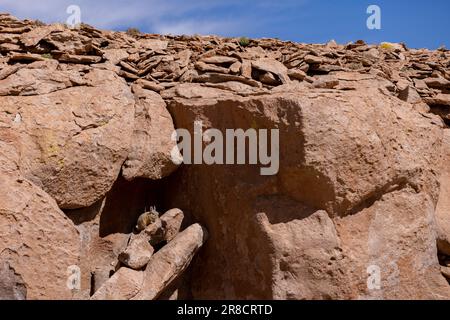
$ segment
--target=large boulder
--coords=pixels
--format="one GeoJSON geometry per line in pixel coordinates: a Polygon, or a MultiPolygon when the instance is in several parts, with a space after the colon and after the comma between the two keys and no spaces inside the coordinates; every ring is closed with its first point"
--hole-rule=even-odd
{"type": "Polygon", "coordinates": [[[174,285],[188,266],[195,254],[202,246],[206,240],[208,235],[206,230],[200,224],[195,224],[190,226],[182,232],[177,235],[170,243],[166,245],[151,257],[144,271],[139,271],[124,267],[120,268],[112,277],[105,282],[91,298],[93,300],[111,299],[134,300],[154,300],[174,285]]]}
{"type": "Polygon", "coordinates": [[[280,166],[277,175],[261,176],[260,165],[186,165],[176,174],[170,192],[174,197],[171,204],[192,214],[210,230],[211,236],[194,267],[194,275],[193,292],[194,298],[243,298],[247,299],[300,298],[439,298],[450,297],[450,289],[439,271],[435,237],[434,210],[439,190],[437,173],[442,139],[442,121],[431,115],[423,116],[409,105],[386,93],[384,80],[370,79],[370,86],[362,88],[355,83],[355,90],[301,89],[293,92],[288,85],[275,94],[248,98],[215,96],[188,99],[174,95],[168,104],[177,128],[186,128],[192,132],[194,120],[202,120],[204,128],[227,129],[279,129],[280,166]],[[367,270],[374,265],[381,270],[380,286],[375,293],[369,290],[367,270]]]}
{"type": "Polygon", "coordinates": [[[2,141],[0,145],[0,286],[0,299],[71,299],[77,296],[79,279],[77,273],[80,256],[79,234],[71,220],[59,209],[56,203],[50,196],[19,173],[18,166],[19,156],[15,149],[9,144],[2,141]]]}
{"type": "Polygon", "coordinates": [[[206,241],[209,233],[199,224],[193,224],[180,233],[170,242],[152,256],[144,272],[144,277],[141,290],[133,299],[136,300],[151,300],[155,299],[177,279],[189,265],[194,256],[206,241]]]}
{"type": "Polygon", "coordinates": [[[166,104],[159,94],[149,90],[144,89],[137,85],[132,86],[136,99],[135,112],[135,122],[130,151],[124,164],[122,174],[128,181],[139,177],[157,180],[166,177],[178,167],[171,161],[171,151],[175,144],[171,139],[174,128],[172,118],[166,108],[166,104]]]}
{"type": "Polygon", "coordinates": [[[126,82],[111,71],[94,69],[79,74],[75,71],[61,71],[53,63],[46,68],[34,69],[24,68],[0,82],[0,87],[4,83],[10,87],[8,96],[0,97],[0,103],[4,112],[0,113],[0,139],[10,141],[20,153],[19,166],[24,176],[51,195],[57,202],[60,208],[71,209],[89,206],[102,198],[113,185],[128,154],[134,125],[134,98],[126,82]],[[34,85],[25,86],[26,82],[34,85]]]}
{"type": "Polygon", "coordinates": [[[366,208],[357,213],[338,220],[336,228],[341,240],[341,247],[347,258],[345,271],[348,276],[348,282],[354,290],[352,297],[360,299],[449,299],[450,289],[442,274],[441,276],[437,258],[434,219],[434,203],[426,193],[416,191],[409,187],[383,194],[381,198],[366,208]],[[369,287],[369,275],[379,277],[379,286],[369,287]],[[371,274],[376,271],[380,274],[371,274]]]}

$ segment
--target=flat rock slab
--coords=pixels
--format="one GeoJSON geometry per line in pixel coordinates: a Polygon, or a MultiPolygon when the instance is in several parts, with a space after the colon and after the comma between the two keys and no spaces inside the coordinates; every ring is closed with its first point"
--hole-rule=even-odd
{"type": "Polygon", "coordinates": [[[280,62],[276,60],[268,58],[262,58],[252,62],[251,64],[253,68],[264,71],[269,72],[274,74],[280,79],[281,83],[285,84],[290,82],[290,80],[287,73],[288,69],[280,62]]]}
{"type": "Polygon", "coordinates": [[[187,267],[195,254],[206,240],[207,236],[206,230],[198,224],[193,224],[185,230],[177,235],[174,239],[156,253],[153,256],[147,266],[144,275],[144,281],[141,291],[132,299],[143,300],[149,300],[156,299],[161,292],[170,285],[170,283],[180,275],[187,267]]]}
{"type": "Polygon", "coordinates": [[[121,267],[102,287],[100,287],[91,298],[91,300],[129,300],[136,296],[141,289],[143,281],[144,271],[136,271],[125,267],[121,267]]]}

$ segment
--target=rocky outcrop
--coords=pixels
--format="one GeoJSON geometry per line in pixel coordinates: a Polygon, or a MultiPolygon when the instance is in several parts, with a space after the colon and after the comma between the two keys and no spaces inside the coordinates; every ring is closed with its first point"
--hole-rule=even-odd
{"type": "Polygon", "coordinates": [[[140,300],[149,300],[157,298],[171,284],[188,266],[195,254],[201,247],[207,239],[208,235],[207,231],[198,224],[194,224],[179,234],[170,242],[153,256],[150,260],[144,273],[144,278],[141,290],[133,299],[140,300]]]}
{"type": "MultiPolygon", "coordinates": [[[[111,300],[129,299],[138,300],[152,300],[158,298],[181,274],[188,266],[195,254],[207,239],[207,231],[198,224],[194,224],[179,234],[170,242],[145,262],[145,271],[134,270],[130,268],[122,267],[92,296],[92,300],[102,300],[106,299],[111,300]]],[[[133,249],[138,249],[132,242],[133,249]]],[[[143,238],[135,238],[141,240],[143,238]]]]}
{"type": "MultiPolygon", "coordinates": [[[[26,72],[12,75],[3,81],[8,82],[11,77],[17,77],[17,83],[28,88],[27,81],[35,84],[40,91],[27,92],[24,97],[20,92],[16,95],[11,92],[6,96],[0,97],[3,112],[0,119],[4,125],[1,130],[0,137],[8,137],[20,153],[19,167],[25,176],[52,196],[62,209],[73,209],[90,206],[101,198],[112,187],[127,156],[134,125],[134,100],[126,83],[111,71],[94,69],[79,80],[86,85],[71,87],[64,86],[46,89],[45,76],[54,77],[60,75],[55,62],[47,69],[33,69],[26,67],[20,70],[26,72]]],[[[48,80],[51,86],[55,85],[55,79],[48,80]]],[[[62,77],[70,72],[66,71],[61,73],[62,77]]]]}
{"type": "Polygon", "coordinates": [[[0,299],[162,299],[167,298],[244,299],[450,299],[449,273],[450,261],[448,142],[450,79],[450,50],[407,49],[403,44],[384,43],[373,46],[362,41],[346,44],[302,44],[271,39],[248,40],[210,36],[167,36],[101,31],[84,24],[74,30],[60,24],[46,25],[0,13],[0,285],[0,299]],[[173,129],[193,130],[194,121],[201,121],[204,129],[279,129],[279,166],[275,175],[262,176],[259,165],[180,165],[172,163],[173,129]],[[167,212],[139,233],[134,229],[138,216],[154,205],[167,212]]]}
{"type": "Polygon", "coordinates": [[[30,181],[21,175],[18,169],[18,154],[10,144],[1,141],[0,156],[1,167],[0,192],[0,299],[71,299],[76,297],[76,292],[71,289],[75,288],[69,285],[70,268],[79,264],[80,255],[79,234],[71,222],[59,208],[51,197],[30,181]]]}
{"type": "MultiPolygon", "coordinates": [[[[219,93],[215,98],[193,100],[175,96],[169,106],[177,127],[192,128],[193,121],[200,117],[211,127],[224,130],[229,122],[241,128],[278,128],[280,132],[280,171],[276,177],[263,178],[255,167],[237,166],[184,167],[178,179],[180,193],[176,192],[176,205],[191,208],[199,220],[211,229],[210,251],[223,253],[223,259],[211,259],[205,251],[194,278],[223,280],[219,298],[284,298],[303,299],[326,298],[428,298],[445,297],[450,292],[439,272],[433,218],[434,207],[439,193],[438,180],[439,152],[430,154],[427,150],[441,150],[443,127],[437,117],[427,118],[413,111],[409,105],[379,92],[385,82],[372,77],[372,89],[359,82],[355,91],[312,89],[254,98],[230,97],[222,98],[219,93]],[[382,291],[372,293],[366,288],[367,268],[376,264],[383,272],[382,291]],[[182,193],[193,181],[199,189],[195,195],[182,193]],[[232,285],[244,282],[245,286],[232,285]],[[403,297],[397,293],[400,287],[403,297]]],[[[202,298],[218,297],[217,289],[211,280],[195,284],[195,294],[202,298]]]]}
{"type": "Polygon", "coordinates": [[[131,149],[123,166],[122,173],[126,179],[131,180],[139,177],[157,180],[166,177],[178,167],[171,160],[170,156],[171,151],[175,144],[171,139],[171,135],[174,130],[172,119],[161,96],[153,91],[147,90],[138,85],[133,85],[132,90],[134,91],[136,100],[135,109],[135,114],[134,131],[132,136],[131,149]]]}
{"type": "Polygon", "coordinates": [[[444,156],[442,162],[442,173],[440,183],[441,181],[439,199],[436,209],[437,231],[438,232],[437,243],[439,250],[446,255],[450,255],[450,166],[448,165],[450,160],[450,129],[444,129],[444,156]]]}

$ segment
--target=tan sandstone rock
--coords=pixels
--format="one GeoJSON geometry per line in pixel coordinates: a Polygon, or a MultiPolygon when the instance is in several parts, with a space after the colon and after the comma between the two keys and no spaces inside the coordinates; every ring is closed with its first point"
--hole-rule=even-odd
{"type": "Polygon", "coordinates": [[[2,145],[2,151],[0,151],[0,161],[2,165],[0,172],[0,293],[0,299],[71,299],[75,297],[78,291],[78,278],[72,279],[70,270],[77,269],[79,264],[80,254],[79,234],[74,225],[58,207],[51,197],[31,182],[20,175],[17,169],[18,156],[10,145],[2,145]]]}
{"type": "Polygon", "coordinates": [[[252,67],[262,71],[264,71],[272,73],[278,77],[280,79],[281,83],[288,83],[290,80],[287,73],[287,68],[281,63],[273,59],[267,58],[262,58],[252,62],[252,67]]]}
{"type": "Polygon", "coordinates": [[[148,264],[144,273],[144,279],[141,291],[132,299],[143,300],[148,300],[157,298],[166,287],[184,271],[189,264],[195,254],[206,240],[207,236],[206,230],[198,224],[194,224],[182,232],[153,256],[148,264]]]}
{"type": "Polygon", "coordinates": [[[190,208],[212,231],[211,237],[194,267],[193,277],[206,280],[193,285],[194,298],[243,298],[247,299],[294,298],[361,298],[382,297],[386,299],[403,297],[444,298],[450,293],[439,271],[434,233],[433,208],[438,196],[438,173],[439,152],[430,154],[429,149],[441,150],[442,128],[438,122],[411,111],[410,105],[379,91],[377,86],[385,86],[382,80],[372,79],[368,87],[356,87],[356,91],[342,91],[306,90],[259,97],[209,100],[190,100],[178,98],[168,104],[178,128],[192,129],[192,122],[200,116],[207,125],[224,131],[229,122],[240,128],[278,128],[280,132],[280,170],[276,176],[260,177],[258,166],[238,166],[226,168],[222,166],[184,167],[178,177],[173,206],[190,208]],[[388,273],[388,279],[382,278],[382,292],[375,295],[367,292],[367,269],[373,262],[388,273]],[[360,217],[359,226],[368,233],[372,212],[384,212],[374,234],[379,243],[373,248],[364,232],[359,233],[351,221],[360,217]],[[383,223],[392,224],[392,239],[381,231],[383,223]],[[187,184],[202,186],[191,194],[186,194],[187,184]],[[304,239],[301,234],[317,229],[304,239]],[[391,268],[394,262],[401,274],[391,268]],[[362,261],[350,260],[359,255],[362,261]],[[355,238],[348,239],[343,230],[355,238]],[[379,260],[373,261],[368,258],[378,256],[379,260]],[[406,227],[394,229],[398,223],[406,227]],[[258,119],[253,125],[249,119],[258,119]]]}
{"type": "Polygon", "coordinates": [[[183,211],[177,208],[175,208],[167,211],[160,217],[164,231],[164,237],[167,242],[168,242],[174,239],[179,232],[181,228],[183,222],[184,216],[183,211]]]}
{"type": "Polygon", "coordinates": [[[328,44],[309,44],[273,39],[242,39],[213,36],[163,35],[98,30],[83,23],[73,30],[62,24],[46,25],[38,21],[22,20],[0,13],[0,298],[5,299],[226,299],[450,299],[449,272],[450,263],[448,165],[449,158],[450,92],[449,50],[411,49],[400,43],[366,44],[362,39],[342,46],[331,40],[328,44]],[[195,120],[202,120],[204,129],[279,129],[279,162],[273,175],[262,176],[259,165],[175,165],[170,160],[173,128],[191,129],[195,120]],[[140,233],[133,233],[136,221],[149,205],[171,209],[140,233]],[[201,250],[207,232],[195,222],[199,222],[212,232],[201,250]]]}
{"type": "Polygon", "coordinates": [[[41,26],[21,35],[20,40],[26,47],[30,47],[35,46],[44,38],[54,31],[63,31],[63,29],[62,25],[56,24],[52,25],[46,26],[41,26]]]}
{"type": "MultiPolygon", "coordinates": [[[[72,209],[91,205],[105,195],[116,179],[122,165],[128,154],[134,123],[133,96],[123,80],[110,71],[94,69],[83,78],[86,86],[71,87],[72,81],[69,73],[48,69],[20,69],[17,73],[2,81],[8,82],[12,76],[39,84],[36,88],[37,92],[29,92],[30,96],[10,96],[0,97],[3,110],[8,110],[8,114],[2,113],[0,120],[4,125],[0,132],[0,138],[13,137],[12,143],[20,152],[21,157],[19,163],[21,172],[28,178],[55,198],[61,208],[72,209]],[[15,116],[19,115],[20,121],[13,122],[15,116]],[[59,78],[61,82],[54,81],[59,78]]],[[[23,83],[24,91],[31,89],[23,83]]]]}
{"type": "Polygon", "coordinates": [[[144,273],[143,271],[138,271],[124,267],[122,267],[91,297],[91,300],[128,300],[134,298],[139,292],[142,286],[144,273]]]}
{"type": "Polygon", "coordinates": [[[442,175],[440,181],[441,182],[439,198],[436,209],[436,213],[437,231],[438,232],[437,241],[438,249],[447,255],[450,255],[450,164],[449,166],[450,158],[450,129],[446,129],[444,132],[444,141],[443,145],[444,155],[442,163],[442,175]]]}
{"type": "Polygon", "coordinates": [[[120,261],[130,268],[138,270],[146,266],[150,259],[154,251],[153,247],[150,244],[148,240],[144,237],[134,237],[130,242],[125,250],[118,257],[120,261]]]}
{"type": "Polygon", "coordinates": [[[173,162],[171,158],[171,151],[175,146],[175,142],[171,138],[174,128],[171,116],[167,110],[166,105],[162,98],[155,92],[143,89],[138,86],[133,86],[136,101],[135,108],[135,117],[131,148],[126,161],[123,166],[122,173],[125,178],[129,180],[139,177],[154,179],[160,179],[172,173],[177,167],[173,162]]]}

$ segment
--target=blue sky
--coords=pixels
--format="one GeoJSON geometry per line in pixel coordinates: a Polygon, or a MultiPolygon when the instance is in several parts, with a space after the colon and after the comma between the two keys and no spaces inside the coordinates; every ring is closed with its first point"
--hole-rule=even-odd
{"type": "Polygon", "coordinates": [[[340,43],[363,39],[370,43],[378,43],[383,41],[398,42],[403,41],[410,47],[421,47],[436,48],[443,44],[450,49],[450,0],[444,0],[324,0],[193,0],[131,0],[125,1],[111,0],[0,0],[0,12],[9,12],[21,18],[39,19],[46,22],[65,22],[68,16],[66,9],[70,4],[80,5],[82,21],[100,28],[119,30],[136,27],[145,32],[154,33],[189,34],[216,34],[226,36],[246,36],[252,38],[270,37],[308,43],[323,43],[333,39],[340,43]],[[381,8],[381,30],[369,30],[366,25],[366,21],[369,16],[366,12],[367,7],[374,4],[381,8]]]}

